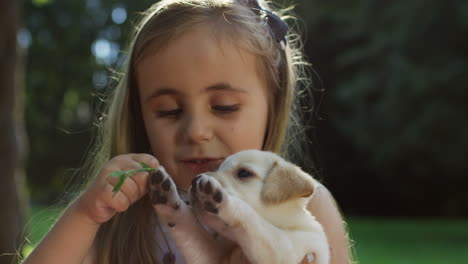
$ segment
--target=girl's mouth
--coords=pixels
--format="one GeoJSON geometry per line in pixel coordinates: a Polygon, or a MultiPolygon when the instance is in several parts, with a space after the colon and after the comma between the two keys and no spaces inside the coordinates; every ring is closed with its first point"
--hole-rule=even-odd
{"type": "Polygon", "coordinates": [[[188,163],[201,164],[206,163],[212,160],[208,159],[200,159],[198,160],[194,160],[188,161],[188,163]]]}
{"type": "Polygon", "coordinates": [[[209,171],[213,171],[217,170],[222,161],[222,159],[207,159],[204,158],[200,159],[193,159],[183,160],[183,164],[195,175],[193,176],[209,171]]]}

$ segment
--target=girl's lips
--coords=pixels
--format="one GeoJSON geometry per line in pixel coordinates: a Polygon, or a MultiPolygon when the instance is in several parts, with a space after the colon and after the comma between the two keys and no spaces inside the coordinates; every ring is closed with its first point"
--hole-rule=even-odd
{"type": "Polygon", "coordinates": [[[196,175],[209,171],[213,171],[217,170],[222,161],[222,159],[210,159],[208,160],[201,160],[202,162],[187,161],[183,161],[183,164],[195,175],[196,175]]]}

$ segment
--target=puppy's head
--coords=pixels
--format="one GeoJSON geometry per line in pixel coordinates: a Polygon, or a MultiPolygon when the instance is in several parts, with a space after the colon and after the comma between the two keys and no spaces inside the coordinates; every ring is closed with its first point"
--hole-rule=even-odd
{"type": "Polygon", "coordinates": [[[216,178],[222,184],[226,191],[231,193],[244,200],[257,210],[261,210],[266,207],[275,206],[291,201],[295,201],[310,197],[314,190],[314,180],[307,174],[298,167],[286,161],[277,155],[271,152],[252,150],[248,150],[239,152],[227,158],[221,165],[217,172],[210,174],[216,178]]]}

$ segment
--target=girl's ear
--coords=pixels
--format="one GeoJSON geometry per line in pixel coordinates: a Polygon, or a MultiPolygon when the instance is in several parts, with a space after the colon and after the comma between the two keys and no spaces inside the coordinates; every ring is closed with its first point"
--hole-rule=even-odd
{"type": "Polygon", "coordinates": [[[269,205],[273,205],[285,202],[292,199],[308,197],[314,193],[314,181],[311,176],[302,171],[299,167],[288,163],[282,163],[281,165],[276,161],[275,161],[269,173],[265,178],[263,182],[263,187],[261,193],[261,198],[264,203],[269,205]]]}

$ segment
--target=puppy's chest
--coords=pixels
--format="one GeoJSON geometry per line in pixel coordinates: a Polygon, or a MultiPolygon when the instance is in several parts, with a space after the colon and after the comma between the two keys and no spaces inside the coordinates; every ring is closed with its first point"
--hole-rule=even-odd
{"type": "Polygon", "coordinates": [[[279,205],[261,205],[256,208],[257,213],[266,220],[278,228],[286,230],[307,229],[307,223],[314,221],[314,217],[299,203],[295,203],[290,205],[285,204],[279,205]]]}

